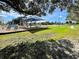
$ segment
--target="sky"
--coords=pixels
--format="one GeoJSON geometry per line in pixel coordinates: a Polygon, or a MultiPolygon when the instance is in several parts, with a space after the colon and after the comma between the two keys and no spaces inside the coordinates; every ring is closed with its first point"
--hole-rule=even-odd
{"type": "MultiPolygon", "coordinates": [[[[45,16],[40,17],[50,22],[59,22],[64,23],[65,22],[68,15],[68,13],[66,9],[62,11],[61,12],[59,8],[56,8],[52,14],[49,14],[49,13],[45,16]]],[[[0,19],[4,19],[4,21],[5,23],[12,20],[13,19],[17,18],[18,17],[23,16],[23,15],[18,13],[11,10],[10,12],[6,12],[4,11],[0,12],[0,16],[3,17],[0,19]]]]}
{"type": "Polygon", "coordinates": [[[66,19],[68,15],[67,9],[66,9],[62,11],[58,8],[56,8],[52,14],[49,14],[45,16],[43,16],[41,17],[51,22],[59,22],[63,23],[66,22],[66,19]]]}

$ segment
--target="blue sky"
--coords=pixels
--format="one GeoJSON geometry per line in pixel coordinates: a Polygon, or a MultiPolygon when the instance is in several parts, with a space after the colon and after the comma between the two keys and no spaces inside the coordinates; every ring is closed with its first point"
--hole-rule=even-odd
{"type": "MultiPolygon", "coordinates": [[[[56,8],[52,14],[49,14],[49,13],[45,16],[40,17],[47,20],[47,21],[54,22],[65,22],[68,15],[67,10],[66,9],[62,11],[61,12],[59,8],[56,8]]],[[[11,21],[13,19],[24,15],[21,15],[18,13],[11,10],[10,12],[6,12],[4,11],[0,12],[0,16],[2,16],[5,22],[11,21]]]]}
{"type": "Polygon", "coordinates": [[[66,21],[66,19],[68,15],[67,9],[66,9],[62,11],[58,8],[56,8],[52,14],[48,14],[45,16],[43,16],[41,17],[51,22],[61,22],[61,23],[66,21]]]}

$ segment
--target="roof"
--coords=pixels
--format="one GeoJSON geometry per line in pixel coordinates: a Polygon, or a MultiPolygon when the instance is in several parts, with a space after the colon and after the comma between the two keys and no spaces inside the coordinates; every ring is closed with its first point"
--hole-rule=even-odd
{"type": "Polygon", "coordinates": [[[38,16],[29,15],[25,17],[23,17],[24,20],[29,21],[47,21],[38,16]]]}

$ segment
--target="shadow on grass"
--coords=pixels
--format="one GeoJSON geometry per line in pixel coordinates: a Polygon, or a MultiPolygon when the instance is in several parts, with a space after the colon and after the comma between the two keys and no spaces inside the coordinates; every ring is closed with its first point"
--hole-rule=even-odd
{"type": "Polygon", "coordinates": [[[49,29],[51,28],[39,28],[35,29],[32,29],[28,30],[29,32],[34,33],[45,30],[49,29]]]}
{"type": "Polygon", "coordinates": [[[25,43],[22,43],[15,46],[8,46],[0,50],[0,59],[77,59],[77,55],[72,51],[73,46],[74,47],[72,43],[70,41],[66,40],[61,40],[57,41],[51,40],[49,41],[44,41],[40,42],[38,41],[34,43],[27,43],[29,42],[25,43]]]}

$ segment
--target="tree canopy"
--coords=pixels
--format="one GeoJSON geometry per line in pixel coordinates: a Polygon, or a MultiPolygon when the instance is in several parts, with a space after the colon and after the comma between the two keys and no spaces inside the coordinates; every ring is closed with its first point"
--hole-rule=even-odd
{"type": "Polygon", "coordinates": [[[68,18],[70,20],[75,20],[79,22],[79,0],[74,0],[75,2],[73,3],[75,4],[68,8],[69,15],[68,18]]]}
{"type": "Polygon", "coordinates": [[[79,15],[78,17],[79,11],[79,0],[0,0],[0,10],[9,11],[12,9],[16,11],[25,15],[37,15],[41,16],[42,15],[46,15],[47,12],[52,13],[55,8],[57,7],[61,8],[61,11],[66,8],[67,8],[68,12],[70,13],[68,19],[79,19],[79,15]],[[72,15],[73,13],[73,17],[72,15]]]}
{"type": "Polygon", "coordinates": [[[13,8],[15,10],[19,12],[19,13],[28,14],[36,15],[39,14],[45,14],[45,13],[49,8],[49,12],[52,12],[57,6],[61,8],[62,7],[63,9],[66,5],[67,8],[70,4],[71,2],[71,0],[0,0],[0,9],[7,11],[8,11],[13,8]]]}

